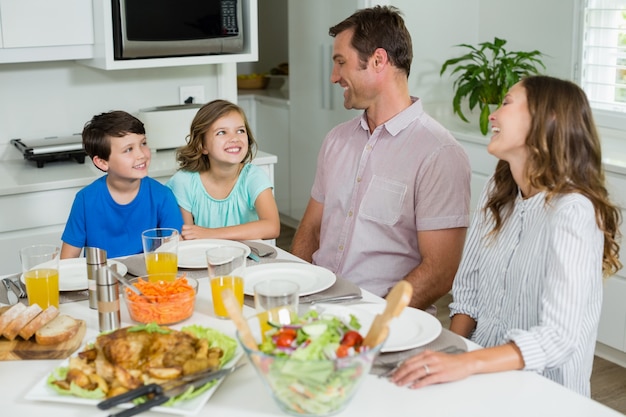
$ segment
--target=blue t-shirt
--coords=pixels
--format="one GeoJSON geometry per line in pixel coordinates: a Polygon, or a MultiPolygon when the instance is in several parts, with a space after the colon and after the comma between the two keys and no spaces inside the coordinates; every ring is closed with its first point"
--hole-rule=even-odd
{"type": "Polygon", "coordinates": [[[194,224],[202,227],[213,228],[244,224],[259,219],[254,204],[259,194],[268,188],[272,188],[272,184],[267,174],[256,165],[248,163],[244,165],[233,189],[225,199],[215,199],[205,189],[198,172],[192,172],[180,170],[174,174],[166,184],[174,193],[180,207],[191,213],[194,219],[194,224]]]}
{"type": "Polygon", "coordinates": [[[132,202],[124,205],[116,203],[111,196],[106,183],[106,174],[77,193],[62,237],[63,242],[76,247],[94,247],[106,250],[108,258],[137,254],[143,252],[141,234],[144,230],[160,227],[177,229],[180,233],[183,224],[182,215],[172,191],[151,177],[142,178],[138,194],[132,202]]]}

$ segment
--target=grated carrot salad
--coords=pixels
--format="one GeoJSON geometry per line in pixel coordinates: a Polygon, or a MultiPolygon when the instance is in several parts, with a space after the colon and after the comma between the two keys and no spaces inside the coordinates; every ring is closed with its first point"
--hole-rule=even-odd
{"type": "Polygon", "coordinates": [[[190,317],[193,313],[195,301],[195,288],[188,282],[187,277],[183,276],[173,281],[164,281],[152,282],[142,279],[138,279],[134,284],[149,300],[135,293],[129,289],[125,289],[125,293],[127,301],[127,305],[131,318],[136,321],[142,323],[170,324],[178,322],[190,317]]]}

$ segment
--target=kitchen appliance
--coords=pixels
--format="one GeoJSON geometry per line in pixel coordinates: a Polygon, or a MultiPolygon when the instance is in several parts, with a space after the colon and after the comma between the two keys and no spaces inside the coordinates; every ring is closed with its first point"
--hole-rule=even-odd
{"type": "Polygon", "coordinates": [[[118,60],[230,53],[237,53],[242,51],[244,47],[242,0],[112,0],[114,58],[118,60]]]}
{"type": "Polygon", "coordinates": [[[24,159],[35,161],[38,168],[42,168],[46,162],[70,159],[74,159],[79,163],[84,164],[86,153],[83,147],[81,134],[76,134],[71,136],[57,137],[49,137],[35,140],[11,139],[10,143],[14,145],[23,155],[24,159]]]}
{"type": "Polygon", "coordinates": [[[140,109],[138,117],[144,124],[148,145],[152,151],[164,150],[177,148],[186,144],[186,138],[189,134],[191,123],[195,115],[202,104],[182,104],[180,105],[160,106],[140,109]]]}

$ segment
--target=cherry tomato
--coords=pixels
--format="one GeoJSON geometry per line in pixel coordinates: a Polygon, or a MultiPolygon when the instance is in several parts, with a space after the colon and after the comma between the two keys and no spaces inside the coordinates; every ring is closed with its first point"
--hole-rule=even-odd
{"type": "Polygon", "coordinates": [[[342,345],[346,345],[348,347],[352,347],[359,348],[363,341],[363,337],[361,336],[359,332],[351,330],[351,331],[346,332],[341,342],[342,345]]]}
{"type": "Polygon", "coordinates": [[[336,355],[338,358],[342,358],[347,356],[349,351],[349,347],[345,345],[342,344],[337,348],[336,355]]]}
{"type": "Polygon", "coordinates": [[[286,328],[288,329],[282,329],[275,337],[275,342],[278,347],[287,347],[291,346],[293,342],[296,338],[296,331],[293,329],[286,328]]]}

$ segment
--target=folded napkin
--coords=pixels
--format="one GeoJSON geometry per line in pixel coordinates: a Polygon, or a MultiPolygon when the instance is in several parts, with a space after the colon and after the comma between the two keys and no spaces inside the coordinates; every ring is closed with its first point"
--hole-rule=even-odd
{"type": "MultiPolygon", "coordinates": [[[[349,296],[355,295],[356,296],[361,296],[361,289],[355,284],[347,280],[337,276],[335,283],[327,289],[317,293],[300,297],[300,302],[305,303],[313,303],[317,300],[325,299],[330,297],[349,296]]],[[[254,297],[247,294],[244,298],[244,304],[254,308],[254,297]]],[[[273,260],[275,262],[281,260],[273,260]]]]}
{"type": "Polygon", "coordinates": [[[444,351],[450,353],[466,352],[468,349],[464,339],[458,335],[446,329],[442,329],[442,331],[436,339],[426,345],[411,349],[397,352],[382,353],[377,356],[369,373],[376,375],[382,375],[394,367],[399,363],[425,350],[444,351]]]}
{"type": "Polygon", "coordinates": [[[240,242],[248,246],[252,249],[256,249],[261,256],[262,254],[261,259],[275,259],[277,256],[277,252],[275,248],[269,245],[260,242],[245,240],[240,242]]]}

